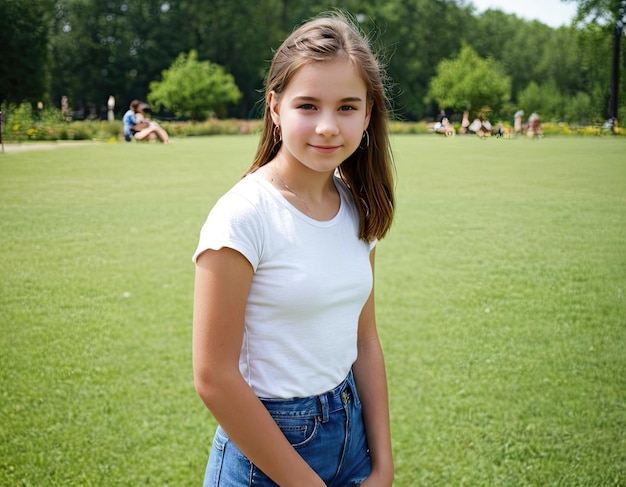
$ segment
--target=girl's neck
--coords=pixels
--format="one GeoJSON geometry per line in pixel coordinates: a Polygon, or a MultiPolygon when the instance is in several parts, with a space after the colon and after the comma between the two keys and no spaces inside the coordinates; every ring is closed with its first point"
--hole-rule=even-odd
{"type": "Polygon", "coordinates": [[[337,193],[333,180],[333,171],[321,172],[313,170],[296,160],[279,152],[276,158],[269,163],[291,190],[296,191],[300,197],[305,197],[310,201],[317,202],[321,202],[325,200],[330,196],[337,193]]]}
{"type": "Polygon", "coordinates": [[[259,170],[259,175],[270,181],[274,187],[280,191],[284,198],[303,213],[316,220],[323,221],[332,220],[339,210],[340,200],[338,191],[333,180],[333,172],[320,172],[312,170],[298,161],[285,159],[279,155],[259,170]]]}

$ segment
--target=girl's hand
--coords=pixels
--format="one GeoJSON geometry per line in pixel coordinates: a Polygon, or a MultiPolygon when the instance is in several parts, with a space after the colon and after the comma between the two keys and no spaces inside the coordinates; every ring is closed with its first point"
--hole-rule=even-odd
{"type": "Polygon", "coordinates": [[[372,472],[369,477],[365,479],[365,480],[361,485],[361,487],[391,487],[393,483],[393,474],[387,475],[380,474],[376,472],[372,472]]]}

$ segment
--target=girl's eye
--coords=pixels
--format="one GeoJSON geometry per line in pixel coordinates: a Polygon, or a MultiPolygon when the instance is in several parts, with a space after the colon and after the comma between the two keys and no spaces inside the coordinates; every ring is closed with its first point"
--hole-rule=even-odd
{"type": "Polygon", "coordinates": [[[302,104],[304,105],[300,105],[299,108],[305,110],[313,110],[315,108],[314,105],[310,104],[302,104]]]}
{"type": "Polygon", "coordinates": [[[356,108],[352,106],[347,105],[340,107],[340,111],[349,111],[356,110],[356,108]]]}

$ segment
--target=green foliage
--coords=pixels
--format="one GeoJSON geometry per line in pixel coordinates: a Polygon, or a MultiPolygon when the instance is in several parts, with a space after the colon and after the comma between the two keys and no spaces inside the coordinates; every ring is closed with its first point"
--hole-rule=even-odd
{"type": "Polygon", "coordinates": [[[626,22],[626,0],[564,0],[567,1],[576,1],[578,4],[578,13],[576,19],[579,23],[586,20],[591,17],[595,20],[599,19],[606,21],[612,26],[617,22],[626,22]]]}
{"type": "Polygon", "coordinates": [[[71,140],[105,140],[116,139],[122,132],[122,121],[107,122],[101,121],[69,121],[65,120],[60,110],[51,106],[47,106],[41,109],[33,109],[30,103],[24,102],[19,105],[7,104],[2,104],[3,122],[3,141],[10,142],[71,140]]]}
{"type": "Polygon", "coordinates": [[[49,54],[48,50],[49,36],[49,26],[53,3],[52,0],[2,0],[0,6],[0,103],[20,103],[24,101],[35,102],[49,98],[49,54]]]}
{"type": "Polygon", "coordinates": [[[432,131],[428,123],[422,122],[406,122],[392,121],[389,125],[389,130],[391,134],[431,134],[432,131]]]}
{"type": "Polygon", "coordinates": [[[511,86],[510,78],[505,75],[499,65],[491,59],[481,59],[470,46],[464,46],[455,59],[441,61],[437,67],[437,74],[431,81],[429,94],[438,103],[441,108],[452,108],[460,111],[469,110],[471,119],[487,106],[492,112],[499,113],[509,99],[511,86]]]}
{"type": "Polygon", "coordinates": [[[158,109],[164,107],[172,111],[179,116],[189,117],[193,120],[203,120],[212,116],[225,116],[227,105],[237,103],[242,96],[235,83],[233,76],[225,72],[223,67],[207,61],[202,62],[198,61],[196,50],[191,50],[188,55],[181,53],[168,70],[162,72],[162,81],[150,82],[150,92],[147,100],[158,109]]]}
{"type": "Polygon", "coordinates": [[[166,3],[159,0],[147,0],[140,2],[113,0],[109,1],[91,0],[58,0],[54,2],[51,43],[53,61],[52,66],[51,95],[54,102],[59,104],[62,96],[67,96],[71,107],[81,118],[106,110],[106,102],[110,94],[116,98],[118,110],[125,109],[133,98],[145,99],[149,82],[157,77],[161,71],[174,59],[178,44],[172,40],[183,29],[170,25],[168,15],[160,15],[160,5],[166,3]]]}
{"type": "Polygon", "coordinates": [[[28,132],[33,129],[34,123],[32,111],[32,104],[25,102],[18,106],[11,104],[2,104],[3,122],[3,134],[5,140],[9,140],[14,139],[19,141],[28,137],[28,132]]]}
{"type": "Polygon", "coordinates": [[[563,104],[563,97],[554,83],[547,83],[541,86],[534,82],[531,82],[528,87],[519,94],[518,101],[518,105],[528,114],[541,110],[541,115],[544,120],[552,120],[557,121],[562,118],[563,104]]]}
{"type": "MultiPolygon", "coordinates": [[[[388,369],[397,486],[577,486],[616,487],[626,484],[626,379],[625,254],[626,240],[624,138],[547,137],[541,140],[458,137],[395,136],[393,140],[398,172],[397,217],[392,232],[378,246],[376,279],[378,324],[388,369]]],[[[0,233],[4,241],[0,257],[0,342],[6,345],[0,354],[0,486],[189,486],[201,484],[215,422],[194,391],[191,367],[192,253],[209,207],[240,177],[256,147],[258,136],[179,139],[175,144],[92,144],[74,149],[0,154],[0,233]]]]}
{"type": "Polygon", "coordinates": [[[579,92],[572,97],[569,97],[564,100],[563,115],[563,120],[576,121],[581,124],[588,124],[593,121],[598,122],[602,119],[597,116],[598,112],[593,105],[591,97],[587,93],[579,92]]]}
{"type": "MultiPolygon", "coordinates": [[[[20,142],[83,140],[96,140],[113,142],[122,140],[122,123],[118,120],[112,122],[91,120],[83,121],[65,121],[60,111],[54,108],[50,108],[39,111],[35,116],[30,104],[24,103],[16,107],[12,105],[3,107],[3,139],[5,143],[20,142]]],[[[210,119],[202,122],[182,122],[162,121],[161,124],[171,137],[178,138],[217,135],[230,135],[257,134],[261,132],[262,121],[258,120],[220,119],[210,119]]],[[[564,123],[542,123],[545,135],[608,135],[607,131],[603,129],[600,120],[586,128],[577,126],[571,127],[564,123]]],[[[432,134],[432,124],[424,122],[408,122],[390,121],[389,132],[395,135],[418,134],[432,134]]],[[[585,94],[580,94],[581,111],[586,105],[585,94]]],[[[570,109],[575,110],[578,97],[572,101],[570,109]]],[[[626,135],[626,130],[618,129],[615,135],[626,135]]],[[[457,122],[456,127],[457,133],[459,128],[457,122]]]]}
{"type": "MultiPolygon", "coordinates": [[[[306,19],[335,7],[351,12],[361,27],[372,40],[390,75],[389,91],[394,111],[400,119],[418,120],[433,116],[440,110],[427,90],[441,60],[456,58],[463,44],[471,46],[480,58],[495,60],[511,84],[509,105],[503,105],[501,116],[509,119],[517,109],[518,96],[532,82],[542,85],[553,82],[564,96],[576,98],[576,109],[563,108],[563,117],[578,116],[582,99],[577,93],[587,94],[596,113],[592,119],[606,118],[611,74],[611,54],[615,22],[625,11],[625,0],[579,0],[580,19],[574,25],[557,29],[495,10],[477,15],[471,3],[457,0],[326,0],[321,2],[270,0],[227,2],[143,0],[139,2],[124,0],[4,0],[0,5],[0,65],[7,68],[0,80],[0,99],[53,102],[58,106],[62,96],[67,96],[75,118],[96,118],[106,110],[106,101],[110,94],[117,99],[117,116],[121,115],[132,99],[147,99],[150,84],[183,53],[195,48],[199,59],[209,59],[232,75],[241,95],[238,102],[227,104],[227,113],[219,113],[220,117],[257,118],[263,81],[273,51],[292,29],[306,19]]],[[[619,107],[623,107],[625,83],[620,84],[619,107]]],[[[622,80],[626,79],[622,50],[620,61],[622,80]]]]}
{"type": "Polygon", "coordinates": [[[257,120],[214,119],[211,119],[203,122],[165,122],[161,125],[167,131],[170,136],[179,137],[219,135],[235,135],[261,133],[262,122],[257,120]]]}
{"type": "MultiPolygon", "coordinates": [[[[427,96],[427,88],[438,64],[441,59],[453,57],[459,50],[466,35],[474,30],[472,17],[469,10],[457,7],[456,2],[424,0],[387,0],[372,2],[366,12],[371,17],[371,22],[365,22],[364,26],[377,33],[376,40],[381,49],[382,59],[387,62],[389,75],[393,83],[390,90],[399,117],[415,120],[438,113],[438,108],[427,96]]],[[[353,12],[361,12],[364,6],[360,5],[353,12]]]]}
{"type": "Polygon", "coordinates": [[[528,114],[532,112],[539,112],[543,120],[556,122],[567,120],[574,124],[588,124],[593,123],[598,124],[603,121],[603,117],[592,101],[592,97],[588,93],[579,92],[571,96],[561,92],[553,81],[540,85],[532,81],[528,87],[519,94],[518,101],[518,106],[528,114]]]}

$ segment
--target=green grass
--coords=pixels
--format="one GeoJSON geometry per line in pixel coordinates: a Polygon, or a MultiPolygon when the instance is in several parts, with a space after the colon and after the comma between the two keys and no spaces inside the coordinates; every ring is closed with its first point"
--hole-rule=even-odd
{"type": "MultiPolygon", "coordinates": [[[[393,230],[378,248],[377,297],[379,325],[388,364],[397,486],[626,486],[626,140],[611,138],[548,138],[541,140],[480,140],[473,137],[393,136],[398,175],[398,215],[393,230]]],[[[82,147],[0,155],[0,486],[200,486],[215,424],[194,392],[191,371],[192,255],[201,224],[214,201],[234,183],[251,158],[257,141],[254,136],[179,139],[169,146],[154,144],[98,144],[82,147]]]]}

